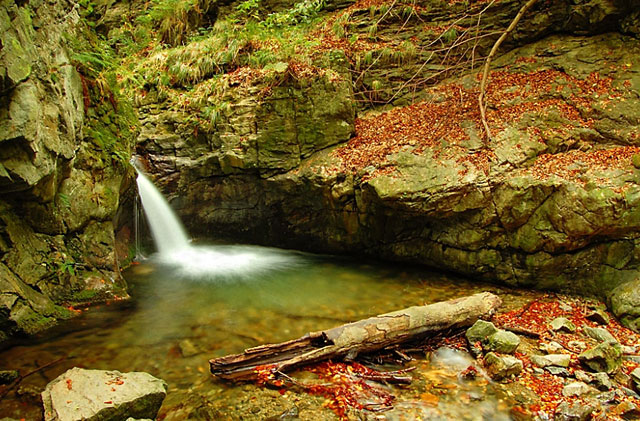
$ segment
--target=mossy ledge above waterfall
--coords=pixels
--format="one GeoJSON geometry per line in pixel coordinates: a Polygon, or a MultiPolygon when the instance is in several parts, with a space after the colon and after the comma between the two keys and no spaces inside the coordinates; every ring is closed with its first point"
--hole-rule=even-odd
{"type": "Polygon", "coordinates": [[[80,14],[75,2],[3,1],[0,5],[2,53],[0,57],[0,231],[0,342],[10,336],[36,333],[55,324],[58,319],[71,317],[75,312],[70,306],[127,296],[126,285],[118,272],[130,256],[128,227],[124,224],[127,205],[131,208],[133,172],[128,163],[137,127],[134,111],[120,96],[113,71],[115,59],[80,14]]]}

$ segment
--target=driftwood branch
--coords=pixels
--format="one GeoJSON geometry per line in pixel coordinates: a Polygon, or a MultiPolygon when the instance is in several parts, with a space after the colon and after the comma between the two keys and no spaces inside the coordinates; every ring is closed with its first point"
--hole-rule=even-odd
{"type": "Polygon", "coordinates": [[[487,136],[487,140],[490,140],[492,136],[486,117],[485,96],[486,87],[490,65],[493,58],[497,52],[500,46],[506,38],[513,30],[526,12],[537,0],[528,0],[520,9],[508,27],[495,43],[485,61],[478,100],[482,122],[487,136]]]}
{"type": "Polygon", "coordinates": [[[300,338],[277,344],[264,345],[248,349],[240,354],[230,355],[210,360],[211,373],[221,378],[231,380],[254,380],[266,365],[273,372],[283,372],[299,366],[329,359],[352,358],[357,354],[376,351],[389,346],[426,337],[446,329],[469,326],[479,319],[491,317],[501,304],[500,298],[487,292],[466,297],[423,306],[416,306],[351,323],[327,330],[309,333],[300,338]]]}

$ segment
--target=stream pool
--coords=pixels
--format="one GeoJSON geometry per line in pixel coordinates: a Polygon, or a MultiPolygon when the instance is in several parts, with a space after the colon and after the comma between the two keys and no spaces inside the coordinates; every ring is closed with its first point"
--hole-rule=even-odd
{"type": "MultiPolygon", "coordinates": [[[[208,360],[260,344],[278,342],[299,337],[307,332],[331,327],[370,316],[414,305],[420,305],[486,291],[498,293],[504,300],[502,311],[521,306],[537,293],[472,282],[407,265],[395,265],[248,246],[210,246],[199,248],[202,253],[199,265],[161,262],[153,257],[131,267],[124,274],[131,287],[131,300],[93,307],[42,337],[0,351],[0,369],[18,369],[23,374],[49,363],[54,364],[27,377],[0,402],[0,417],[33,420],[43,419],[39,394],[46,384],[71,367],[147,372],[168,382],[168,394],[157,418],[164,420],[264,420],[273,419],[332,420],[338,418],[326,405],[325,398],[300,392],[270,389],[250,384],[233,385],[213,378],[208,371],[208,360]],[[244,270],[242,261],[251,260],[256,270],[244,270]],[[228,260],[222,265],[215,261],[216,255],[228,260]]],[[[385,412],[354,411],[350,416],[357,419],[388,420],[436,419],[507,420],[512,403],[502,389],[481,376],[471,381],[458,379],[458,373],[471,363],[466,356],[448,349],[442,349],[432,354],[413,355],[416,359],[406,365],[418,367],[411,374],[414,380],[410,386],[383,386],[396,397],[393,409],[385,412]]]]}

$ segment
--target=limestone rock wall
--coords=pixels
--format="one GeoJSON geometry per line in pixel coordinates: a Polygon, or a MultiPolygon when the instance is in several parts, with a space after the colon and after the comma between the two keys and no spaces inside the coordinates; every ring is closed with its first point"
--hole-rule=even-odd
{"type": "MultiPolygon", "coordinates": [[[[126,294],[119,270],[115,233],[123,195],[131,186],[132,174],[122,162],[117,162],[104,145],[98,146],[97,131],[117,131],[117,127],[98,122],[107,107],[93,103],[90,97],[91,83],[76,70],[71,43],[78,36],[81,22],[76,3],[71,1],[45,2],[36,0],[28,2],[3,1],[0,5],[0,36],[2,44],[0,58],[0,340],[11,334],[34,333],[55,323],[56,319],[70,316],[72,312],[59,305],[103,297],[126,294]]],[[[120,258],[126,257],[127,248],[123,241],[120,258]]]]}

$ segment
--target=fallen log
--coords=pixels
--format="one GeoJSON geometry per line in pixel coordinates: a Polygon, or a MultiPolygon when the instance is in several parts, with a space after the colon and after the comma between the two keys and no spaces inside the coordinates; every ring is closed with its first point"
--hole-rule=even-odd
{"type": "Polygon", "coordinates": [[[337,359],[347,357],[354,358],[356,354],[371,352],[393,345],[422,338],[445,329],[469,326],[480,318],[490,318],[501,304],[501,300],[498,296],[485,292],[470,296],[423,306],[416,306],[347,324],[327,330],[308,333],[300,338],[281,343],[264,345],[247,349],[242,353],[209,360],[211,373],[223,379],[239,381],[256,380],[265,369],[273,373],[286,371],[299,366],[329,359],[337,359]]]}

